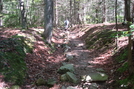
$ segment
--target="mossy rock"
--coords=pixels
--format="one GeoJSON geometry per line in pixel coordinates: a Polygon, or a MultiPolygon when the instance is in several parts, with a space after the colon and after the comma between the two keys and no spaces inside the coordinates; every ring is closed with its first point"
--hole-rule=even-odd
{"type": "Polygon", "coordinates": [[[20,86],[16,85],[14,85],[10,88],[8,89],[21,89],[20,86]]]}
{"type": "Polygon", "coordinates": [[[108,75],[107,75],[104,73],[90,73],[90,74],[82,76],[81,78],[83,78],[80,80],[88,82],[100,81],[104,81],[108,80],[108,75]]]}
{"type": "Polygon", "coordinates": [[[60,67],[57,72],[61,74],[65,74],[67,72],[74,72],[74,68],[73,64],[67,64],[65,65],[60,67]]]}
{"type": "Polygon", "coordinates": [[[37,86],[46,85],[47,83],[44,79],[40,78],[36,80],[36,84],[37,86]]]}

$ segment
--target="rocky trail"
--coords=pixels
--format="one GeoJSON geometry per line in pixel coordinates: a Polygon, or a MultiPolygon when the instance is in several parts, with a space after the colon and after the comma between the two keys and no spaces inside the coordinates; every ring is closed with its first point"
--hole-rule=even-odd
{"type": "Polygon", "coordinates": [[[93,53],[87,49],[85,44],[83,40],[81,39],[80,38],[80,34],[75,31],[71,31],[73,32],[65,32],[65,34],[68,33],[70,34],[65,35],[69,38],[66,38],[70,41],[68,41],[69,47],[66,48],[69,48],[67,52],[65,53],[66,55],[67,64],[73,64],[75,69],[75,73],[77,77],[79,82],[78,85],[74,86],[70,86],[65,88],[60,88],[63,89],[106,89],[105,82],[108,78],[109,77],[105,74],[103,69],[101,68],[96,68],[94,67],[94,63],[92,62],[94,57],[93,53]]]}

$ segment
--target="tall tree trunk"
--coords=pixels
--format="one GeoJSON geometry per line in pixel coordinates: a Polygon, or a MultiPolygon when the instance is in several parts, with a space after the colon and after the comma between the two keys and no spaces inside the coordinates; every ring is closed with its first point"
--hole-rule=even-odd
{"type": "Polygon", "coordinates": [[[3,2],[4,1],[0,0],[0,26],[3,26],[3,22],[2,17],[3,17],[2,14],[3,6],[3,2]]]}
{"type": "Polygon", "coordinates": [[[21,21],[22,29],[26,29],[27,28],[27,24],[26,15],[24,3],[22,0],[19,0],[19,4],[21,15],[21,21]]]}
{"type": "MultiPolygon", "coordinates": [[[[128,43],[128,60],[129,72],[130,74],[134,74],[134,69],[132,57],[133,44],[132,43],[132,37],[131,34],[128,38],[129,42],[128,43]]],[[[131,31],[130,27],[132,20],[130,12],[130,4],[131,0],[125,0],[125,14],[127,22],[127,27],[130,35],[131,33],[131,32],[130,29],[131,31]]]]}
{"type": "Polygon", "coordinates": [[[45,38],[47,43],[51,44],[52,33],[53,27],[53,0],[44,0],[45,4],[44,13],[44,22],[45,20],[44,29],[44,38],[45,38]]]}
{"type": "Polygon", "coordinates": [[[107,22],[107,9],[106,0],[104,0],[103,4],[104,3],[103,13],[104,11],[103,16],[103,20],[101,21],[106,22],[107,22]]]}
{"type": "Polygon", "coordinates": [[[57,6],[58,8],[57,4],[57,0],[55,0],[53,1],[54,7],[54,11],[53,9],[54,13],[53,11],[54,15],[54,22],[53,20],[54,24],[52,24],[56,27],[59,23],[58,18],[58,13],[57,6]]]}

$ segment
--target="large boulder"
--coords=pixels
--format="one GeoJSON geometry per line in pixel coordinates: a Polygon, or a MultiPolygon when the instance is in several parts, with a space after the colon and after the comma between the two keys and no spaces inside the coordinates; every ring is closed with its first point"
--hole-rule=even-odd
{"type": "Polygon", "coordinates": [[[73,64],[68,64],[61,66],[58,70],[57,72],[61,74],[65,74],[67,72],[74,72],[74,68],[73,64]]]}
{"type": "Polygon", "coordinates": [[[78,81],[78,80],[74,74],[70,72],[66,72],[68,73],[61,75],[61,81],[68,81],[73,83],[77,83],[78,81]]]}
{"type": "Polygon", "coordinates": [[[65,89],[79,89],[74,87],[72,87],[74,86],[70,86],[65,89]]]}
{"type": "Polygon", "coordinates": [[[104,73],[100,73],[96,72],[98,73],[89,73],[91,74],[81,76],[82,79],[80,80],[88,82],[99,81],[106,81],[108,79],[108,75],[107,75],[104,73]]]}
{"type": "Polygon", "coordinates": [[[70,72],[67,72],[66,75],[69,82],[76,83],[78,82],[78,80],[74,74],[70,72]]]}

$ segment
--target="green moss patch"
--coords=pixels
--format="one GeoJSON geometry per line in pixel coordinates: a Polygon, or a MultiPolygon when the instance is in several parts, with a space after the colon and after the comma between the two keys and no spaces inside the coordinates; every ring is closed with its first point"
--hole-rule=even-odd
{"type": "Polygon", "coordinates": [[[6,81],[10,82],[14,84],[19,84],[19,85],[23,84],[24,80],[26,76],[26,71],[27,69],[26,64],[24,59],[26,55],[27,52],[31,52],[32,50],[32,46],[28,45],[26,42],[26,41],[25,37],[21,36],[17,36],[17,35],[11,38],[8,38],[4,40],[1,40],[0,43],[0,72],[3,76],[4,75],[6,81]]]}
{"type": "Polygon", "coordinates": [[[85,41],[86,41],[87,47],[89,49],[103,49],[103,47],[107,47],[108,46],[113,45],[114,41],[114,37],[116,33],[114,33],[116,32],[111,30],[111,29],[98,29],[94,31],[90,34],[88,36],[85,41]]]}

